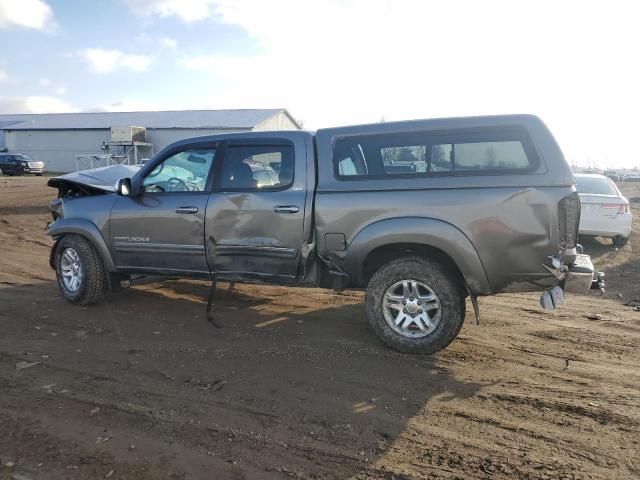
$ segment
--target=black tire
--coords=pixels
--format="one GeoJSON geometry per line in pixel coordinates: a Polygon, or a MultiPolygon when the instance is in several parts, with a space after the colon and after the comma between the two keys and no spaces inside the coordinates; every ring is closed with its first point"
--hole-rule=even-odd
{"type": "Polygon", "coordinates": [[[437,261],[421,257],[413,256],[390,261],[378,269],[369,281],[365,297],[365,307],[369,322],[375,333],[385,344],[398,351],[408,353],[433,354],[447,347],[459,333],[464,321],[466,310],[466,291],[457,273],[451,271],[437,261]],[[388,288],[398,282],[407,279],[413,279],[426,285],[434,292],[440,301],[441,315],[435,330],[423,337],[413,338],[405,336],[392,329],[385,319],[383,308],[383,297],[388,288]]]}
{"type": "Polygon", "coordinates": [[[625,246],[628,242],[628,237],[625,237],[621,235],[619,235],[612,238],[612,242],[615,247],[621,247],[625,246]]]}
{"type": "Polygon", "coordinates": [[[71,302],[78,305],[87,305],[101,302],[107,289],[107,281],[106,272],[103,261],[94,247],[89,240],[82,236],[78,235],[66,235],[57,242],[55,258],[55,266],[57,281],[60,290],[64,297],[71,302]],[[82,274],[79,287],[75,291],[68,288],[63,280],[61,263],[63,254],[68,247],[78,254],[82,274]]]}

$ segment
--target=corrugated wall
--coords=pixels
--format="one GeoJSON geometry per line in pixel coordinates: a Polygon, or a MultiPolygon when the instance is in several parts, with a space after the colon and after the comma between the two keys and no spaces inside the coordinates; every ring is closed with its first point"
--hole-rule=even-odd
{"type": "Polygon", "coordinates": [[[253,130],[258,131],[283,130],[299,130],[299,128],[293,120],[284,112],[280,112],[261,123],[256,126],[253,130]]]}
{"type": "Polygon", "coordinates": [[[248,131],[243,129],[229,130],[201,129],[183,129],[178,128],[174,129],[155,129],[147,130],[147,140],[154,144],[154,153],[158,152],[168,145],[178,140],[193,137],[235,132],[248,131]]]}
{"type": "MultiPolygon", "coordinates": [[[[44,162],[46,170],[52,172],[71,172],[76,171],[76,155],[104,155],[100,148],[104,140],[109,142],[110,130],[102,130],[20,130],[6,131],[6,146],[10,153],[22,153],[44,162]]],[[[147,140],[154,144],[154,153],[158,152],[171,143],[186,138],[228,132],[232,130],[196,129],[160,129],[147,131],[147,140]]]]}
{"type": "Polygon", "coordinates": [[[10,153],[24,153],[37,160],[44,161],[47,171],[64,172],[76,171],[76,154],[102,154],[100,147],[103,141],[109,141],[110,130],[104,130],[54,130],[50,131],[40,130],[29,131],[23,130],[6,130],[6,146],[10,153]]]}
{"type": "MultiPolygon", "coordinates": [[[[110,129],[94,130],[7,130],[5,134],[6,146],[11,153],[23,153],[43,162],[48,172],[69,172],[76,171],[76,156],[91,154],[102,155],[101,146],[103,142],[109,141],[110,129]]],[[[189,129],[174,128],[170,129],[153,129],[147,130],[147,141],[153,143],[155,154],[171,143],[185,138],[223,133],[246,131],[242,129],[227,129],[223,130],[209,129],[189,129]]],[[[282,112],[260,124],[253,130],[289,130],[298,128],[288,115],[282,112]]]]}

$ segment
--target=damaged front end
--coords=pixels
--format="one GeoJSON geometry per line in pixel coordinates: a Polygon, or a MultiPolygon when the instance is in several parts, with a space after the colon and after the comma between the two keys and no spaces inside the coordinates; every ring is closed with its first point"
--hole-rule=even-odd
{"type": "Polygon", "coordinates": [[[52,178],[48,182],[48,186],[58,189],[58,198],[68,197],[88,196],[115,192],[115,185],[119,179],[131,177],[138,172],[138,168],[134,166],[118,165],[114,165],[106,167],[98,168],[76,172],[52,178]]]}
{"type": "Polygon", "coordinates": [[[120,165],[114,165],[106,167],[76,172],[52,178],[48,182],[48,186],[58,190],[57,198],[51,201],[49,206],[54,222],[59,219],[64,217],[64,200],[85,197],[109,194],[115,192],[115,186],[117,181],[122,178],[130,177],[139,170],[135,167],[120,165]]]}

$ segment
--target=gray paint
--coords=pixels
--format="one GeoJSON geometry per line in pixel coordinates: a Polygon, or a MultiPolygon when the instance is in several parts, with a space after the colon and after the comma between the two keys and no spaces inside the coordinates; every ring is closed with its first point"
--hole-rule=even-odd
{"type": "MultiPolygon", "coordinates": [[[[134,192],[144,176],[169,154],[194,144],[272,139],[287,139],[295,144],[296,172],[293,187],[281,192],[223,192],[151,195],[146,194],[129,198],[107,194],[99,197],[98,208],[93,208],[94,197],[66,200],[65,214],[87,219],[96,225],[121,270],[174,273],[185,275],[207,275],[212,270],[235,280],[305,283],[322,283],[319,256],[349,276],[352,286],[364,287],[363,267],[370,253],[381,246],[412,244],[436,248],[448,255],[460,270],[472,293],[479,295],[508,291],[538,290],[554,283],[556,279],[542,266],[560,250],[557,212],[559,199],[575,191],[573,176],[554,139],[540,120],[531,116],[501,116],[388,123],[321,130],[314,135],[308,132],[253,132],[219,135],[179,141],[160,153],[133,177],[134,192]],[[529,133],[542,162],[532,174],[423,177],[357,180],[336,180],[332,170],[331,149],[336,138],[344,135],[431,129],[435,131],[474,127],[522,126],[529,133]],[[152,246],[124,245],[116,237],[145,237],[152,246]],[[177,216],[174,209],[186,203],[198,207],[198,215],[177,216]],[[298,205],[301,214],[274,214],[275,205],[298,205]],[[342,235],[346,241],[325,243],[324,239],[342,235]],[[109,223],[108,199],[115,203],[109,223]],[[314,156],[314,139],[319,157],[314,156]]],[[[63,233],[55,221],[49,232],[63,233]]]]}

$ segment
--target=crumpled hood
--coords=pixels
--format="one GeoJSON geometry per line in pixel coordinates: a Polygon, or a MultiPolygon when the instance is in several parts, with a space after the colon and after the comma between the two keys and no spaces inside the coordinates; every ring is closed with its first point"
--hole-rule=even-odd
{"type": "Polygon", "coordinates": [[[58,188],[68,183],[85,186],[94,189],[110,192],[115,192],[115,185],[118,180],[122,178],[131,177],[139,171],[139,166],[113,165],[110,166],[80,171],[52,178],[48,182],[48,186],[58,188]]]}

